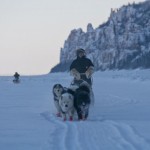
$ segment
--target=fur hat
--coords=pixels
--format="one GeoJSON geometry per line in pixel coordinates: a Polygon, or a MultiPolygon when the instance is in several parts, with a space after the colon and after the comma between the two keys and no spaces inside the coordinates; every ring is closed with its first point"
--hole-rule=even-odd
{"type": "Polygon", "coordinates": [[[82,53],[80,52],[85,53],[85,50],[81,48],[76,50],[76,55],[79,56],[79,53],[82,53]]]}

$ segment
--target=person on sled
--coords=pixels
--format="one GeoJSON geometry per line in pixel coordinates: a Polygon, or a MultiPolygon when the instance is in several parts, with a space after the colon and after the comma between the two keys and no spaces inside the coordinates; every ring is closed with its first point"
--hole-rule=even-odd
{"type": "Polygon", "coordinates": [[[86,81],[92,88],[92,75],[94,72],[94,66],[92,62],[89,58],[86,57],[86,54],[84,49],[78,49],[77,48],[76,53],[77,58],[71,63],[70,68],[70,73],[74,78],[73,82],[74,84],[78,84],[79,86],[81,80],[82,83],[82,81],[86,81]]]}
{"type": "Polygon", "coordinates": [[[18,83],[19,81],[19,77],[20,75],[16,72],[15,72],[14,76],[15,80],[14,78],[13,82],[18,83]]]}

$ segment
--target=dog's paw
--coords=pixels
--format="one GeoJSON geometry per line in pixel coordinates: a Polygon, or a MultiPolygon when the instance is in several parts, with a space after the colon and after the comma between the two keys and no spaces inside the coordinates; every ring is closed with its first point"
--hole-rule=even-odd
{"type": "Polygon", "coordinates": [[[73,121],[73,117],[71,115],[69,119],[71,121],[73,121]]]}
{"type": "Polygon", "coordinates": [[[62,117],[61,113],[57,113],[56,116],[58,117],[62,117]]]}
{"type": "Polygon", "coordinates": [[[66,117],[62,119],[64,120],[62,121],[66,121],[66,117]]]}

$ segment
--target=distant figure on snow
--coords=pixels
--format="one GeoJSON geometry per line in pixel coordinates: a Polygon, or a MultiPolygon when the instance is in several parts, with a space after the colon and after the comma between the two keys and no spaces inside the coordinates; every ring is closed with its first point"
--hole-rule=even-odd
{"type": "Polygon", "coordinates": [[[16,83],[20,82],[19,79],[20,76],[16,71],[14,75],[15,79],[12,81],[16,83]]]}

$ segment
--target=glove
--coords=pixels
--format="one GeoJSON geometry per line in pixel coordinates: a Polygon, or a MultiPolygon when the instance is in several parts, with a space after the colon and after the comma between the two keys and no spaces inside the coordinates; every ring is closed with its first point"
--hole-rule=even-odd
{"type": "Polygon", "coordinates": [[[88,79],[91,78],[91,77],[94,72],[94,67],[92,66],[90,66],[85,73],[85,74],[88,79]]]}
{"type": "Polygon", "coordinates": [[[76,69],[72,69],[70,72],[71,75],[75,77],[74,78],[77,80],[80,80],[81,78],[80,74],[76,69]]]}

